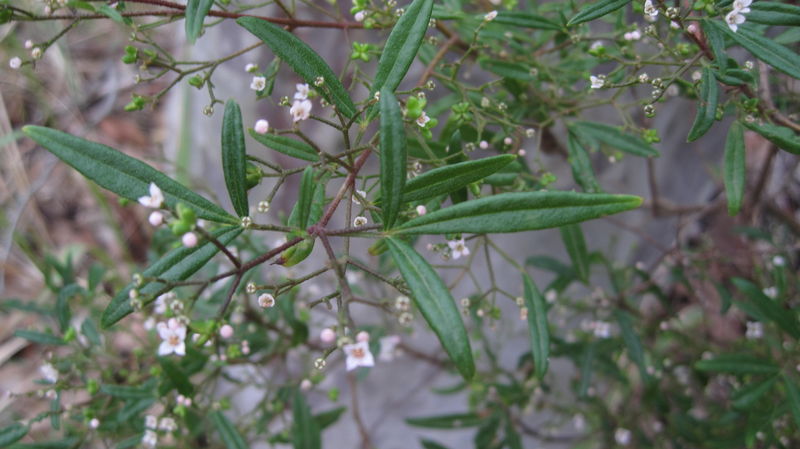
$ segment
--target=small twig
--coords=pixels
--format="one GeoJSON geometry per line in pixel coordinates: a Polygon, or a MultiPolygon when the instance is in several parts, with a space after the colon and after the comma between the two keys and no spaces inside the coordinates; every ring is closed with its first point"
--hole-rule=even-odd
{"type": "Polygon", "coordinates": [[[357,390],[357,387],[354,373],[348,373],[347,376],[351,391],[351,407],[352,413],[362,440],[362,448],[366,449],[372,447],[368,430],[361,417],[360,413],[357,390]]]}

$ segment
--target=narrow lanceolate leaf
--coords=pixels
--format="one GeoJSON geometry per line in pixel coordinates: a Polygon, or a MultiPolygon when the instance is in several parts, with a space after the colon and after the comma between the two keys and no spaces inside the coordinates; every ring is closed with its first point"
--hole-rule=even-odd
{"type": "MultiPolygon", "coordinates": [[[[143,271],[142,275],[146,278],[153,277],[174,281],[184,280],[200,269],[218,252],[218,248],[211,242],[206,242],[193,248],[182,247],[174,249],[143,271]]],[[[129,298],[129,291],[135,286],[132,282],[116,295],[104,311],[100,323],[102,328],[107,328],[134,311],[129,298]]],[[[211,233],[221,244],[226,245],[242,232],[241,227],[227,227],[216,230],[211,233]]],[[[157,293],[163,288],[163,284],[156,282],[152,282],[139,287],[139,295],[146,300],[151,296],[157,293]]]]}
{"type": "Polygon", "coordinates": [[[438,429],[453,429],[478,426],[483,420],[480,416],[474,413],[461,413],[457,414],[452,414],[426,417],[406,418],[405,422],[411,426],[438,429]]]}
{"type": "Polygon", "coordinates": [[[27,434],[29,429],[27,426],[17,422],[14,423],[1,429],[0,430],[0,447],[7,447],[11,444],[23,438],[27,434]]]}
{"type": "Polygon", "coordinates": [[[522,11],[500,11],[492,23],[512,26],[535,29],[553,30],[558,31],[563,28],[560,24],[542,16],[522,11]]]}
{"type": "Polygon", "coordinates": [[[795,78],[800,79],[800,54],[782,45],[777,43],[773,40],[744,27],[740,27],[737,32],[733,32],[724,24],[720,21],[708,21],[709,25],[714,27],[721,31],[731,39],[752,53],[757,58],[772,66],[776,69],[786,74],[795,78]]]}
{"type": "Polygon", "coordinates": [[[325,83],[317,89],[328,102],[336,106],[337,110],[347,117],[352,118],[356,113],[356,108],[345,89],[334,72],[320,56],[306,44],[298,38],[282,28],[261,19],[253,17],[242,17],[237,19],[237,23],[265,42],[280,59],[286,63],[302,78],[310,85],[314,85],[317,77],[323,77],[325,83]]]}
{"type": "Polygon", "coordinates": [[[790,376],[784,374],[784,382],[786,387],[788,400],[792,414],[794,418],[796,428],[800,430],[800,389],[790,376]]]}
{"type": "Polygon", "coordinates": [[[765,123],[762,124],[745,122],[743,124],[749,129],[756,132],[782,149],[794,154],[800,155],[800,137],[793,131],[789,128],[781,126],[765,123]]]}
{"type": "Polygon", "coordinates": [[[790,335],[796,339],[800,339],[800,324],[796,311],[784,309],[777,301],[766,296],[757,285],[747,280],[739,278],[735,278],[731,280],[738,290],[745,294],[761,316],[773,322],[790,335]]]}
{"type": "Polygon", "coordinates": [[[70,284],[60,289],[56,302],[55,310],[61,332],[66,332],[70,325],[71,317],[71,309],[69,303],[72,298],[83,292],[83,288],[76,284],[70,284]]]}
{"type": "Polygon", "coordinates": [[[703,31],[711,48],[714,55],[714,59],[718,67],[720,73],[724,75],[727,68],[727,57],[724,34],[722,33],[721,29],[714,26],[713,21],[709,20],[703,19],[702,24],[703,31]]]}
{"type": "Polygon", "coordinates": [[[478,62],[482,68],[486,70],[502,77],[524,81],[532,81],[538,78],[531,72],[531,67],[525,64],[493,59],[482,59],[478,62]]]}
{"type": "Polygon", "coordinates": [[[185,31],[188,42],[193,44],[196,40],[200,33],[203,25],[204,20],[213,5],[213,0],[188,0],[185,11],[185,31]]]}
{"type": "Polygon", "coordinates": [[[707,67],[703,69],[699,87],[699,99],[696,117],[691,129],[688,134],[687,141],[691,142],[704,135],[711,127],[715,121],[717,107],[719,94],[719,88],[711,68],[707,67]]]}
{"type": "Polygon", "coordinates": [[[439,340],[460,373],[466,379],[472,378],[475,369],[469,339],[460,315],[459,311],[449,290],[437,273],[422,256],[406,243],[398,239],[388,237],[386,241],[392,257],[409,287],[415,304],[439,340]]]}
{"type": "Polygon", "coordinates": [[[753,382],[739,389],[731,395],[731,402],[734,407],[740,409],[747,409],[754,405],[758,400],[771,390],[777,381],[778,377],[777,376],[758,382],[753,382]]]}
{"type": "Polygon", "coordinates": [[[532,355],[534,360],[536,376],[541,379],[547,372],[549,360],[549,332],[547,320],[547,312],[545,300],[540,292],[528,274],[524,273],[523,276],[524,296],[525,306],[528,311],[527,317],[531,343],[532,355]]]}
{"type": "Polygon", "coordinates": [[[800,26],[800,6],[782,3],[767,1],[753,2],[750,6],[751,11],[746,15],[747,21],[760,24],[784,26],[800,26]]]}
{"type": "Polygon", "coordinates": [[[705,360],[701,360],[695,363],[695,369],[707,372],[721,372],[735,374],[773,374],[779,372],[779,367],[772,362],[744,354],[723,354],[711,359],[705,360]]]}
{"type": "Polygon", "coordinates": [[[214,411],[209,414],[209,417],[218,433],[226,448],[229,449],[246,449],[250,447],[245,440],[228,418],[220,411],[214,411]]]}
{"type": "Polygon", "coordinates": [[[448,194],[491,175],[515,160],[516,156],[508,154],[489,157],[479,160],[462,162],[433,169],[410,180],[405,185],[403,196],[403,201],[408,202],[424,200],[438,196],[448,194]]]}
{"type": "Polygon", "coordinates": [[[50,333],[46,333],[37,331],[20,329],[15,331],[14,332],[14,336],[28,340],[35,343],[46,345],[65,345],[66,343],[63,339],[50,333]]]}
{"type": "Polygon", "coordinates": [[[320,449],[321,445],[321,432],[317,422],[314,418],[300,390],[296,390],[292,402],[292,410],[294,423],[292,433],[292,441],[294,449],[320,449]]]}
{"type": "Polygon", "coordinates": [[[292,157],[312,162],[318,162],[319,156],[313,147],[304,142],[287,137],[278,135],[256,133],[252,128],[248,131],[254,139],[265,146],[274,150],[292,157]]]}
{"type": "Polygon", "coordinates": [[[567,26],[571,26],[575,25],[596,19],[623,7],[628,4],[631,0],[600,0],[585,6],[567,23],[567,26]]]}
{"type": "Polygon", "coordinates": [[[590,267],[589,257],[583,232],[579,224],[572,224],[560,227],[561,236],[573,265],[573,268],[579,279],[585,283],[589,281],[590,267]]]}
{"type": "Polygon", "coordinates": [[[149,195],[149,183],[155,183],[163,192],[166,204],[173,209],[179,201],[193,208],[198,217],[211,221],[234,223],[238,221],[223,209],[148,165],[107,146],[93,142],[50,128],[29,125],[23,128],[25,134],[98,185],[124,198],[134,201],[143,196],[149,195]]]}
{"type": "Polygon", "coordinates": [[[739,211],[742,205],[745,183],[745,149],[743,128],[739,122],[734,122],[729,130],[725,146],[724,165],[724,183],[728,206],[728,211],[731,216],[736,215],[739,211]]]}
{"type": "Polygon", "coordinates": [[[645,360],[644,352],[642,344],[638,336],[634,330],[631,317],[628,313],[617,309],[614,314],[620,327],[621,333],[628,352],[629,358],[636,363],[643,381],[648,381],[649,377],[645,360]]]}
{"type": "Polygon", "coordinates": [[[592,193],[600,192],[601,190],[592,167],[589,155],[574,133],[568,132],[568,163],[570,164],[574,180],[585,192],[592,193]]]}
{"type": "Polygon", "coordinates": [[[406,177],[407,149],[405,132],[402,114],[398,102],[391,90],[384,88],[380,93],[380,162],[381,204],[384,229],[389,229],[394,223],[401,207],[406,177]]]}
{"type": "Polygon", "coordinates": [[[246,180],[246,151],[240,107],[234,100],[228,100],[225,106],[222,129],[222,163],[224,178],[229,195],[235,211],[241,217],[249,215],[246,180]]]}
{"type": "Polygon", "coordinates": [[[580,222],[637,208],[643,200],[639,197],[627,195],[590,194],[556,191],[538,191],[540,192],[508,193],[495,195],[465,202],[412,219],[398,228],[398,233],[413,234],[486,233],[508,233],[557,227],[580,222]]]}
{"type": "Polygon", "coordinates": [[[600,123],[594,122],[579,121],[569,125],[570,129],[580,137],[586,141],[599,143],[630,154],[643,157],[654,157],[659,155],[658,151],[640,137],[621,132],[618,128],[600,123]]]}
{"type": "Polygon", "coordinates": [[[433,7],[433,0],[414,0],[397,22],[387,40],[380,58],[372,87],[372,93],[386,89],[394,92],[406,74],[418,51],[428,27],[433,7]]]}
{"type": "Polygon", "coordinates": [[[303,172],[297,201],[290,215],[288,222],[289,226],[301,228],[305,229],[310,223],[308,222],[314,198],[315,186],[315,169],[309,164],[303,172]]]}

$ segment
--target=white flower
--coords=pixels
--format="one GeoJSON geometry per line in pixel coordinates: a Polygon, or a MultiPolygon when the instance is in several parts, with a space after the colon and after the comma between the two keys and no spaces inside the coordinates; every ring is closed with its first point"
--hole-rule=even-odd
{"type": "Polygon", "coordinates": [[[421,114],[416,120],[416,122],[419,126],[424,128],[430,120],[430,119],[424,111],[423,110],[421,114]]]}
{"type": "Polygon", "coordinates": [[[344,345],[342,348],[346,355],[346,370],[350,371],[360,366],[370,367],[374,365],[374,359],[372,354],[370,351],[368,341],[361,341],[353,344],[344,345]]]}
{"type": "Polygon", "coordinates": [[[176,423],[174,419],[170,417],[165,417],[160,420],[158,427],[158,429],[167,432],[173,432],[178,428],[176,423]]]}
{"type": "Polygon", "coordinates": [[[649,75],[646,73],[641,73],[638,78],[640,83],[647,83],[649,80],[649,75]]]}
{"type": "Polygon", "coordinates": [[[747,328],[745,337],[748,339],[759,339],[763,337],[763,324],[760,322],[756,322],[748,321],[746,324],[747,328]]]}
{"type": "Polygon", "coordinates": [[[638,29],[633,31],[624,33],[623,38],[627,41],[635,41],[641,39],[642,34],[641,33],[638,29]]]}
{"type": "Polygon", "coordinates": [[[744,23],[746,19],[744,14],[740,10],[734,9],[725,16],[725,20],[729,27],[733,32],[737,32],[738,26],[744,23]]]}
{"type": "Polygon", "coordinates": [[[158,424],[158,420],[156,416],[152,415],[146,415],[145,418],[145,427],[149,429],[156,429],[158,424]]]}
{"type": "Polygon", "coordinates": [[[152,448],[156,448],[158,435],[152,430],[147,429],[142,439],[142,444],[147,447],[152,448]]]}
{"type": "Polygon", "coordinates": [[[89,423],[89,427],[92,429],[96,429],[99,427],[100,423],[100,421],[96,418],[92,418],[89,423]]]}
{"type": "Polygon", "coordinates": [[[269,123],[267,120],[263,119],[258,119],[260,120],[257,120],[254,126],[254,131],[259,134],[266,134],[269,130],[269,123]]]}
{"type": "Polygon", "coordinates": [[[465,244],[463,237],[459,240],[453,240],[448,242],[448,246],[450,247],[452,259],[456,260],[463,256],[469,256],[470,252],[469,248],[465,244]]]}
{"type": "Polygon", "coordinates": [[[397,354],[396,346],[401,342],[401,337],[397,335],[389,335],[391,336],[382,337],[380,340],[380,352],[378,358],[381,361],[391,361],[397,354]]]}
{"type": "Polygon", "coordinates": [[[144,206],[152,208],[160,208],[164,202],[164,198],[163,194],[161,190],[155,183],[151,182],[149,186],[149,196],[143,196],[138,198],[138,202],[144,206]]]}
{"type": "Polygon", "coordinates": [[[50,383],[56,383],[59,377],[59,373],[53,365],[49,363],[45,363],[40,368],[40,372],[45,380],[46,380],[50,383]]]}
{"type": "Polygon", "coordinates": [[[362,22],[365,18],[366,16],[364,11],[359,11],[354,15],[354,19],[358,22],[362,22]]]}
{"type": "Polygon", "coordinates": [[[605,76],[602,75],[598,76],[591,75],[590,78],[590,87],[593,89],[598,89],[604,87],[605,83],[605,76]]]}
{"type": "Polygon", "coordinates": [[[294,99],[297,100],[306,100],[308,96],[309,90],[309,85],[307,84],[296,84],[296,91],[294,95],[294,99]]]}
{"type": "Polygon", "coordinates": [[[261,294],[258,298],[258,303],[260,307],[265,308],[270,308],[274,306],[275,304],[275,299],[272,294],[267,293],[263,293],[265,294],[261,294]]]}
{"type": "Polygon", "coordinates": [[[221,327],[219,332],[220,336],[224,339],[228,339],[232,337],[234,335],[234,331],[233,327],[228,324],[226,324],[221,327]]]}
{"type": "Polygon", "coordinates": [[[410,305],[410,299],[406,296],[398,296],[396,299],[395,304],[395,308],[398,310],[402,311],[406,311],[409,309],[410,305]]]}
{"type": "Polygon", "coordinates": [[[197,245],[198,241],[197,235],[192,232],[186,232],[182,237],[182,243],[185,247],[190,248],[191,248],[197,245]]]}
{"type": "Polygon", "coordinates": [[[425,205],[420,205],[416,206],[416,213],[421,216],[426,214],[427,213],[427,209],[425,205]]]}
{"type": "Polygon", "coordinates": [[[34,47],[31,51],[31,57],[34,59],[39,59],[41,58],[43,53],[41,47],[34,47]]]}
{"type": "Polygon", "coordinates": [[[163,214],[159,211],[154,211],[149,215],[148,220],[149,222],[152,226],[157,227],[164,223],[164,218],[163,214]]]}
{"type": "Polygon", "coordinates": [[[498,14],[496,10],[492,10],[494,11],[491,11],[484,16],[484,20],[486,21],[490,21],[494,20],[497,16],[497,14],[498,14]]]}
{"type": "Polygon", "coordinates": [[[657,8],[653,5],[652,0],[645,0],[644,5],[644,13],[651,18],[654,18],[658,16],[659,12],[657,8]]]}
{"type": "Polygon", "coordinates": [[[265,89],[266,85],[266,78],[262,76],[257,76],[253,77],[249,88],[255,91],[260,91],[265,89]]]}
{"type": "Polygon", "coordinates": [[[292,116],[294,122],[308,119],[312,108],[312,104],[310,100],[295,100],[290,109],[290,113],[292,116]]]}
{"type": "Polygon", "coordinates": [[[357,216],[354,220],[354,224],[353,222],[354,227],[360,227],[366,225],[368,222],[367,218],[363,216],[357,216]]]}
{"type": "Polygon", "coordinates": [[[611,327],[610,323],[602,321],[597,321],[593,323],[593,332],[595,337],[602,338],[609,338],[611,335],[611,327]]]}
{"type": "Polygon", "coordinates": [[[786,260],[783,256],[777,255],[773,257],[772,261],[774,265],[778,267],[782,267],[786,265],[786,260]]]}
{"type": "Polygon", "coordinates": [[[9,60],[9,64],[10,68],[15,69],[15,70],[20,68],[22,64],[22,59],[18,57],[14,57],[9,60]]]}
{"type": "Polygon", "coordinates": [[[165,314],[167,311],[167,300],[172,299],[171,293],[166,293],[158,296],[155,302],[155,306],[154,313],[161,315],[165,314]]]}
{"type": "Polygon", "coordinates": [[[752,2],[752,0],[734,0],[733,5],[733,9],[739,11],[743,13],[749,13],[750,11],[749,5],[750,6],[752,2]]]}
{"type": "Polygon", "coordinates": [[[763,293],[768,297],[773,299],[777,297],[778,293],[777,289],[775,286],[771,286],[763,289],[763,293]]]}
{"type": "Polygon", "coordinates": [[[631,441],[632,434],[630,430],[623,428],[617,428],[614,435],[615,441],[619,444],[624,446],[628,445],[631,441]]]}
{"type": "Polygon", "coordinates": [[[586,426],[586,422],[584,416],[581,414],[577,414],[573,416],[573,424],[576,430],[580,432],[584,430],[586,426]]]}
{"type": "Polygon", "coordinates": [[[249,73],[252,73],[258,70],[258,65],[254,63],[247,63],[245,67],[245,71],[249,73]]]}
{"type": "Polygon", "coordinates": [[[163,340],[158,350],[158,355],[163,356],[168,355],[173,353],[180,356],[185,355],[186,350],[185,341],[187,328],[181,324],[176,318],[170,318],[167,323],[161,322],[156,325],[160,338],[163,340]]]}

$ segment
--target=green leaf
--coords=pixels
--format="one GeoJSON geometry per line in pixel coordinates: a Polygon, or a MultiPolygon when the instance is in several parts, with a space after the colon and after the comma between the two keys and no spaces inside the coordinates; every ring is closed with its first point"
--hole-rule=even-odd
{"type": "Polygon", "coordinates": [[[312,165],[308,165],[303,171],[298,195],[298,199],[290,215],[288,222],[289,226],[305,229],[309,224],[309,219],[316,186],[315,179],[315,171],[312,165]]]}
{"type": "Polygon", "coordinates": [[[701,21],[704,33],[711,48],[720,73],[724,75],[727,68],[727,56],[724,35],[721,29],[713,25],[713,21],[705,19],[701,21]]]}
{"type": "Polygon", "coordinates": [[[768,25],[789,26],[800,26],[800,6],[783,3],[764,1],[758,1],[752,3],[749,7],[751,11],[746,14],[747,21],[750,22],[768,25]]]}
{"type": "Polygon", "coordinates": [[[560,227],[560,231],[562,239],[572,262],[575,272],[580,280],[585,283],[588,283],[590,272],[590,262],[583,232],[579,224],[573,224],[560,227]]]}
{"type": "Polygon", "coordinates": [[[771,39],[759,34],[744,27],[740,27],[737,32],[733,32],[724,24],[720,21],[708,21],[709,25],[719,30],[734,41],[752,53],[756,58],[760,59],[780,71],[795,78],[800,79],[800,55],[796,52],[775,42],[771,39]]]}
{"type": "Polygon", "coordinates": [[[221,411],[212,411],[209,416],[221,439],[228,449],[247,449],[249,446],[237,429],[221,411]]]}
{"type": "Polygon", "coordinates": [[[422,439],[420,442],[423,448],[426,449],[448,449],[447,447],[436,442],[432,440],[422,439]]]}
{"type": "Polygon", "coordinates": [[[146,399],[155,397],[155,379],[150,379],[153,381],[149,381],[137,386],[122,385],[104,384],[100,385],[100,391],[108,395],[124,399],[146,399]]]}
{"type": "Polygon", "coordinates": [[[317,423],[320,430],[324,429],[335,423],[346,410],[346,407],[339,407],[314,415],[314,419],[317,423]]]}
{"type": "Polygon", "coordinates": [[[704,67],[699,87],[699,99],[696,117],[687,137],[687,141],[692,142],[705,134],[711,127],[714,124],[716,115],[719,95],[719,87],[716,80],[713,75],[711,67],[704,67]]]}
{"type": "Polygon", "coordinates": [[[731,398],[731,402],[734,407],[740,409],[746,409],[752,406],[763,396],[772,389],[778,378],[777,376],[758,382],[753,382],[739,389],[732,394],[731,398]]]}
{"type": "Polygon", "coordinates": [[[521,11],[500,11],[492,22],[498,24],[535,29],[539,29],[559,31],[562,29],[561,25],[543,16],[521,11]]]}
{"type": "Polygon", "coordinates": [[[59,323],[59,327],[62,332],[64,332],[70,327],[71,313],[69,303],[70,299],[83,292],[83,288],[76,284],[70,284],[60,289],[57,297],[55,309],[56,309],[56,316],[59,323]]]}
{"type": "Polygon", "coordinates": [[[320,429],[309,408],[305,401],[303,394],[300,390],[295,390],[292,405],[293,419],[294,423],[292,433],[292,443],[294,449],[321,449],[321,434],[320,429]]]}
{"type": "Polygon", "coordinates": [[[800,155],[800,137],[789,128],[767,123],[759,124],[754,122],[750,123],[746,121],[742,123],[749,129],[756,132],[780,148],[794,154],[800,155]]]}
{"type": "Polygon", "coordinates": [[[698,371],[709,372],[721,372],[735,374],[774,374],[779,371],[779,367],[769,361],[746,354],[723,354],[711,359],[697,361],[694,366],[698,371]]]}
{"type": "Polygon", "coordinates": [[[433,268],[408,244],[398,239],[387,237],[386,242],[392,257],[412,293],[412,299],[430,327],[436,334],[445,350],[462,376],[466,379],[472,378],[475,369],[469,339],[460,315],[459,311],[449,290],[433,268]]]}
{"type": "Polygon", "coordinates": [[[173,209],[179,200],[191,207],[199,218],[217,222],[235,223],[238,221],[223,209],[146,164],[107,146],[93,142],[53,129],[30,125],[23,128],[25,134],[85,176],[102,187],[124,198],[134,201],[143,196],[149,195],[149,184],[154,183],[163,191],[166,204],[173,209]]]}
{"type": "Polygon", "coordinates": [[[50,333],[45,333],[36,331],[20,329],[14,331],[14,336],[28,340],[35,343],[46,345],[65,345],[66,343],[63,339],[50,333]]]}
{"type": "Polygon", "coordinates": [[[438,196],[448,194],[466,186],[471,183],[478,181],[494,173],[516,160],[516,156],[510,154],[494,156],[472,161],[462,162],[433,169],[418,176],[406,182],[403,195],[403,202],[421,201],[438,196]]]}
{"type": "Polygon", "coordinates": [[[345,89],[334,72],[320,56],[305,43],[298,38],[282,28],[259,18],[251,17],[240,17],[236,22],[267,44],[278,57],[292,68],[307,83],[313,86],[318,76],[324,77],[324,84],[316,88],[328,102],[336,106],[338,111],[348,118],[353,118],[356,113],[356,108],[345,89]]]}
{"type": "Polygon", "coordinates": [[[725,145],[724,168],[724,182],[728,206],[728,211],[731,216],[736,215],[741,208],[745,185],[745,149],[743,128],[739,122],[734,122],[730,127],[725,145]]]}
{"type": "Polygon", "coordinates": [[[9,447],[9,449],[73,449],[77,447],[79,440],[77,437],[68,437],[63,439],[48,441],[25,443],[18,443],[9,447]]]}
{"type": "Polygon", "coordinates": [[[775,323],[783,330],[796,339],[800,339],[800,324],[795,310],[791,309],[788,310],[781,307],[777,301],[767,297],[757,285],[747,280],[739,278],[733,278],[732,281],[736,288],[746,295],[762,316],[775,323]]]}
{"type": "Polygon", "coordinates": [[[318,162],[319,156],[314,148],[304,142],[296,140],[283,136],[268,134],[262,134],[256,133],[253,129],[249,129],[250,135],[257,141],[267,147],[279,152],[295,158],[312,162],[318,162]]]}
{"type": "Polygon", "coordinates": [[[538,78],[531,73],[531,67],[524,64],[501,60],[489,59],[480,59],[479,63],[482,68],[499,76],[522,81],[532,81],[538,78]]]}
{"type": "Polygon", "coordinates": [[[549,352],[549,332],[547,320],[547,310],[545,300],[531,278],[527,273],[523,273],[524,299],[528,313],[527,317],[531,343],[532,355],[534,360],[536,376],[541,380],[546,373],[548,368],[549,352]]]}
{"type": "Polygon", "coordinates": [[[590,21],[603,16],[607,14],[623,7],[628,4],[630,0],[600,0],[602,1],[597,1],[583,7],[567,24],[567,26],[571,26],[590,21]]]}
{"type": "Polygon", "coordinates": [[[96,7],[97,11],[113,20],[115,22],[121,24],[125,24],[125,17],[123,17],[117,9],[112,7],[108,5],[103,4],[96,7]]]}
{"type": "Polygon", "coordinates": [[[395,91],[405,76],[417,53],[428,27],[433,6],[433,0],[414,0],[397,22],[388,37],[380,57],[371,92],[387,90],[393,92],[395,91]]]}
{"type": "Polygon", "coordinates": [[[400,233],[411,234],[486,233],[507,233],[558,227],[625,211],[638,207],[642,201],[639,197],[626,195],[592,194],[556,191],[539,191],[537,192],[511,193],[499,194],[469,201],[423,215],[405,223],[396,230],[400,233]]]}
{"type": "Polygon", "coordinates": [[[480,425],[483,419],[475,413],[464,413],[460,414],[451,414],[426,417],[410,418],[406,418],[405,422],[411,426],[436,429],[455,429],[469,427],[474,427],[480,425]]]}
{"type": "Polygon", "coordinates": [[[788,375],[784,374],[784,382],[786,387],[788,400],[790,407],[797,429],[800,429],[800,390],[794,382],[788,375]]]}
{"type": "Polygon", "coordinates": [[[569,132],[567,144],[568,150],[568,163],[570,164],[574,180],[585,192],[592,193],[596,193],[602,191],[598,183],[592,167],[589,155],[577,137],[573,132],[569,132]]]}
{"type": "Polygon", "coordinates": [[[102,342],[100,334],[98,329],[92,317],[88,317],[82,322],[80,331],[87,339],[92,345],[99,346],[102,342]]]}
{"type": "Polygon", "coordinates": [[[175,361],[167,357],[157,357],[158,361],[162,368],[165,376],[169,381],[165,383],[170,387],[174,386],[180,394],[190,397],[194,394],[194,387],[187,374],[175,361]]]}
{"type": "Polygon", "coordinates": [[[570,124],[569,128],[585,141],[601,143],[618,150],[634,155],[644,157],[654,157],[659,155],[658,151],[640,137],[624,133],[615,127],[600,123],[594,122],[579,121],[570,124]]]}
{"type": "Polygon", "coordinates": [[[631,315],[621,310],[615,310],[614,314],[620,327],[623,339],[626,345],[629,357],[638,367],[642,381],[648,382],[650,377],[647,372],[647,369],[643,347],[641,341],[633,328],[631,315]]]}
{"type": "Polygon", "coordinates": [[[401,208],[406,177],[407,151],[406,138],[402,114],[397,100],[391,90],[385,88],[380,91],[380,172],[383,225],[384,229],[390,229],[393,225],[401,208]]]}
{"type": "Polygon", "coordinates": [[[222,165],[226,186],[234,209],[241,218],[249,215],[246,180],[246,151],[240,107],[234,100],[228,100],[225,106],[222,129],[222,140],[221,144],[222,154],[222,165]]]}
{"type": "MultiPolygon", "coordinates": [[[[180,247],[169,252],[142,272],[143,277],[157,277],[163,279],[175,281],[184,280],[200,269],[218,252],[218,248],[211,242],[206,242],[193,248],[180,247]]],[[[129,314],[133,312],[129,297],[129,291],[135,286],[132,282],[116,295],[104,311],[100,323],[102,328],[108,328],[129,314]]],[[[216,237],[219,242],[226,245],[242,232],[241,227],[224,227],[211,232],[212,236],[216,237]]],[[[164,285],[155,281],[142,286],[139,290],[140,297],[146,298],[161,291],[164,285]]]]}
{"type": "Polygon", "coordinates": [[[204,20],[213,5],[213,0],[188,0],[185,11],[185,31],[188,43],[194,44],[202,28],[204,20]]]}
{"type": "Polygon", "coordinates": [[[0,430],[0,447],[7,447],[11,444],[23,438],[27,434],[29,429],[28,426],[22,424],[18,422],[14,422],[14,423],[1,429],[0,430]]]}

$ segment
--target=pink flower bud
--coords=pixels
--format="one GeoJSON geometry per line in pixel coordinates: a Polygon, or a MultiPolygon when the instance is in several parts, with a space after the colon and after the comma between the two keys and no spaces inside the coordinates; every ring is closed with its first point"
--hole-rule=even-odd
{"type": "Polygon", "coordinates": [[[151,225],[155,227],[157,227],[163,224],[164,217],[162,213],[158,211],[153,211],[149,216],[148,220],[151,225]]]}
{"type": "Polygon", "coordinates": [[[308,379],[303,379],[300,385],[300,389],[303,391],[309,391],[312,387],[313,386],[312,382],[308,379]]]}
{"type": "Polygon", "coordinates": [[[225,339],[228,339],[232,337],[234,333],[232,326],[226,324],[221,327],[219,332],[221,337],[225,339]]]}
{"type": "Polygon", "coordinates": [[[256,122],[254,128],[255,132],[259,134],[265,134],[268,132],[269,128],[269,124],[267,120],[261,119],[257,121],[256,122]]]}
{"type": "Polygon", "coordinates": [[[335,331],[329,328],[326,328],[322,330],[320,334],[320,338],[323,343],[330,343],[334,342],[336,338],[336,334],[335,331]]]}
{"type": "Polygon", "coordinates": [[[182,239],[182,243],[185,247],[190,248],[194,247],[198,244],[198,239],[196,235],[192,232],[188,232],[183,235],[182,239]]]}
{"type": "Polygon", "coordinates": [[[369,341],[370,336],[369,335],[366,331],[361,331],[357,334],[356,339],[359,342],[365,342],[369,341]]]}
{"type": "Polygon", "coordinates": [[[489,145],[487,141],[483,140],[479,142],[479,147],[484,150],[488,149],[489,145]]]}

